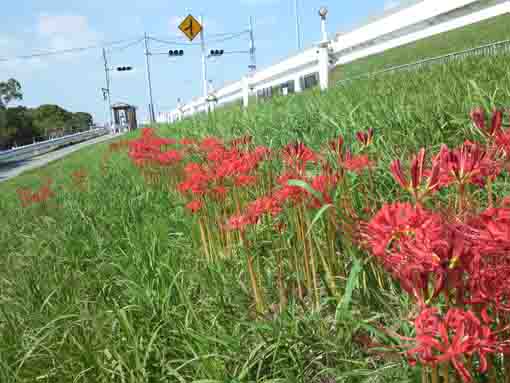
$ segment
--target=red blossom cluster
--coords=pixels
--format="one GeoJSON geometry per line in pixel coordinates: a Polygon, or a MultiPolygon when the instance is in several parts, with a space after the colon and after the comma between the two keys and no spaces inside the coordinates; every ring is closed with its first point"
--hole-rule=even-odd
{"type": "MultiPolygon", "coordinates": [[[[407,339],[406,351],[410,361],[432,366],[450,363],[466,383],[472,380],[472,372],[466,361],[476,357],[479,373],[488,371],[488,355],[510,352],[505,336],[510,320],[510,196],[494,204],[492,184],[510,163],[510,129],[504,129],[503,111],[495,111],[488,122],[483,109],[477,108],[471,114],[472,122],[484,136],[484,142],[467,141],[453,149],[444,145],[434,154],[422,148],[406,164],[398,158],[391,162],[390,171],[396,182],[412,198],[406,202],[371,203],[367,196],[374,193],[374,169],[377,159],[373,149],[374,131],[357,132],[354,141],[359,150],[354,152],[341,136],[329,142],[325,150],[315,151],[301,142],[290,143],[280,150],[255,147],[250,136],[228,141],[213,136],[198,140],[186,138],[177,141],[157,137],[153,130],[144,130],[141,138],[129,144],[129,156],[138,166],[160,168],[180,164],[180,171],[173,174],[175,189],[185,198],[187,211],[198,215],[202,247],[209,260],[214,258],[211,240],[228,247],[233,236],[229,231],[238,231],[240,240],[249,228],[264,221],[281,234],[290,227],[296,230],[294,238],[302,243],[303,263],[295,268],[295,272],[304,274],[304,287],[296,280],[298,295],[302,297],[305,286],[310,294],[318,294],[316,272],[325,272],[329,289],[334,294],[338,277],[330,274],[343,268],[342,262],[336,259],[335,236],[340,235],[367,250],[416,302],[420,314],[414,319],[415,337],[407,339]],[[328,247],[314,251],[315,244],[306,235],[309,223],[306,209],[319,209],[326,204],[342,210],[342,215],[328,210],[326,229],[328,247]],[[368,219],[361,219],[349,193],[362,195],[366,205],[361,209],[368,219]],[[478,200],[485,191],[488,195],[488,207],[483,211],[478,200]],[[320,253],[320,264],[313,256],[320,253]],[[328,257],[323,257],[322,251],[328,252],[328,257]],[[348,179],[357,179],[354,185],[348,179]]],[[[248,263],[257,309],[261,307],[261,296],[251,263],[248,263]]],[[[281,274],[278,283],[283,286],[281,274]]]]}
{"type": "Polygon", "coordinates": [[[158,137],[152,128],[143,128],[142,131],[141,137],[128,143],[129,151],[129,156],[136,166],[143,167],[151,166],[155,165],[166,166],[180,162],[183,154],[176,150],[163,151],[162,148],[176,144],[175,140],[166,138],[158,137]]]}
{"type": "Polygon", "coordinates": [[[402,288],[415,298],[421,312],[414,322],[416,333],[413,344],[407,352],[411,359],[432,366],[446,362],[451,363],[465,383],[472,381],[471,373],[464,362],[476,354],[481,374],[487,371],[487,355],[508,352],[508,339],[501,336],[509,324],[507,318],[510,311],[510,210],[503,202],[499,208],[491,207],[492,199],[489,195],[489,208],[481,212],[464,202],[475,199],[474,191],[470,191],[469,184],[483,188],[500,174],[509,160],[507,152],[499,145],[508,132],[502,129],[502,111],[496,111],[493,115],[491,125],[487,127],[483,110],[475,109],[471,115],[473,122],[489,140],[486,144],[466,142],[458,148],[450,149],[443,145],[438,154],[432,157],[430,166],[426,164],[426,150],[422,149],[411,159],[410,176],[406,176],[400,161],[396,160],[391,163],[390,169],[397,183],[414,197],[413,203],[387,203],[363,226],[362,243],[369,251],[400,284],[402,288]],[[425,207],[426,199],[439,189],[455,186],[449,195],[458,201],[455,212],[435,211],[425,207]],[[440,303],[441,296],[448,307],[442,315],[434,304],[440,303]]]}
{"type": "Polygon", "coordinates": [[[497,352],[503,352],[507,346],[507,341],[500,341],[498,335],[502,330],[495,332],[490,328],[491,320],[489,314],[485,310],[480,314],[482,320],[470,310],[466,311],[458,308],[451,308],[442,316],[437,308],[428,308],[423,310],[414,322],[416,333],[415,343],[407,352],[412,364],[417,360],[424,364],[436,365],[447,362],[451,363],[465,383],[472,380],[471,372],[466,367],[466,358],[471,358],[476,355],[479,361],[479,371],[484,374],[488,369],[488,356],[497,352]]]}
{"type": "Polygon", "coordinates": [[[21,188],[17,189],[17,193],[22,206],[23,207],[28,207],[32,205],[38,204],[42,204],[46,203],[49,199],[53,198],[55,194],[51,188],[53,181],[52,179],[48,178],[38,189],[34,190],[27,188],[21,188]]]}

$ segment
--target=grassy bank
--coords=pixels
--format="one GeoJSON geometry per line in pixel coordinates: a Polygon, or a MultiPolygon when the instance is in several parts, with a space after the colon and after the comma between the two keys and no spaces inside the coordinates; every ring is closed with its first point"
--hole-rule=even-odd
{"type": "MultiPolygon", "coordinates": [[[[410,301],[386,278],[382,288],[372,279],[377,274],[362,252],[352,250],[344,262],[349,271],[340,282],[343,296],[339,302],[324,298],[318,311],[291,299],[284,313],[269,308],[256,320],[245,254],[241,251],[216,262],[206,262],[197,241],[197,220],[186,212],[185,202],[163,185],[149,185],[123,151],[111,153],[105,143],[80,151],[37,172],[28,173],[1,185],[0,222],[0,382],[307,382],[416,382],[422,372],[394,353],[373,353],[367,349],[367,340],[387,340],[378,325],[388,323],[410,336],[406,315],[410,315],[410,301]],[[55,195],[45,206],[21,207],[15,191],[20,187],[37,187],[51,176],[55,195]],[[86,182],[82,184],[71,173],[86,169],[86,182]]],[[[230,110],[158,128],[158,134],[173,138],[215,136],[228,138],[251,135],[256,143],[277,149],[299,139],[315,150],[332,138],[342,134],[352,143],[354,132],[371,128],[375,129],[374,151],[377,155],[375,193],[369,197],[376,203],[397,196],[397,187],[387,172],[390,161],[426,146],[436,149],[442,141],[454,146],[469,138],[480,138],[469,122],[469,111],[478,104],[490,108],[510,105],[509,57],[471,58],[459,63],[361,81],[328,92],[290,96],[252,107],[246,112],[230,110]]],[[[257,251],[267,307],[277,304],[278,292],[271,283],[275,278],[272,254],[278,236],[259,241],[257,251]]],[[[495,185],[496,194],[508,187],[504,180],[495,185]]]]}
{"type": "Polygon", "coordinates": [[[480,22],[440,34],[382,52],[382,53],[359,59],[344,65],[335,68],[331,75],[333,83],[342,79],[352,77],[366,73],[370,73],[390,67],[411,63],[424,59],[443,55],[472,48],[483,45],[499,41],[510,39],[510,32],[508,28],[508,24],[510,20],[510,15],[505,14],[480,22]]]}

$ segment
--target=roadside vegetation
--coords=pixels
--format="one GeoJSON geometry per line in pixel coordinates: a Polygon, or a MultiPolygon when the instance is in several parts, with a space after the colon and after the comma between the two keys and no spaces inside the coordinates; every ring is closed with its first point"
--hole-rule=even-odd
{"type": "Polygon", "coordinates": [[[87,131],[94,122],[90,114],[82,112],[72,113],[56,105],[45,104],[35,108],[28,108],[21,106],[9,106],[10,103],[22,100],[23,96],[21,85],[16,79],[9,79],[8,81],[0,82],[0,150],[9,149],[14,146],[18,146],[30,144],[34,142],[61,136],[73,132],[87,131]]]}
{"type": "Polygon", "coordinates": [[[421,60],[448,54],[492,43],[510,39],[510,33],[508,26],[510,19],[510,15],[504,14],[487,20],[433,36],[408,44],[388,50],[379,54],[366,57],[336,68],[332,71],[331,78],[333,83],[339,80],[377,71],[390,67],[412,63],[421,60]]]}
{"type": "Polygon", "coordinates": [[[503,382],[509,377],[508,348],[508,226],[508,193],[510,62],[505,54],[459,62],[353,82],[324,93],[316,91],[281,98],[243,110],[220,110],[175,124],[137,131],[117,142],[86,148],[41,170],[1,184],[0,209],[0,382],[317,382],[503,382]]]}

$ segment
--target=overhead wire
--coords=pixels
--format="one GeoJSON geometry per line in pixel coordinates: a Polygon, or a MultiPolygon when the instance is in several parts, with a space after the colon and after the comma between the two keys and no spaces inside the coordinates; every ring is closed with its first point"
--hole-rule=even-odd
{"type": "Polygon", "coordinates": [[[131,47],[139,44],[144,41],[144,39],[143,37],[139,39],[125,45],[121,47],[113,47],[108,49],[107,51],[110,52],[120,52],[125,50],[131,47]]]}
{"type": "Polygon", "coordinates": [[[36,53],[25,55],[21,55],[9,57],[0,58],[0,62],[7,62],[17,60],[22,60],[38,58],[54,56],[80,52],[117,45],[122,44],[128,43],[132,43],[132,40],[117,40],[119,41],[114,41],[95,44],[87,46],[67,49],[59,50],[53,50],[36,53]]]}

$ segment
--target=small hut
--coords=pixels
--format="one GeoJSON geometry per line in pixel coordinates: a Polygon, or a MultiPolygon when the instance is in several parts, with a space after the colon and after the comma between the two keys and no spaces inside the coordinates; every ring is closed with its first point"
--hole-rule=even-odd
{"type": "Polygon", "coordinates": [[[136,113],[136,107],[125,103],[117,103],[112,105],[113,117],[114,127],[113,125],[114,132],[118,132],[135,130],[138,127],[136,113]]]}

